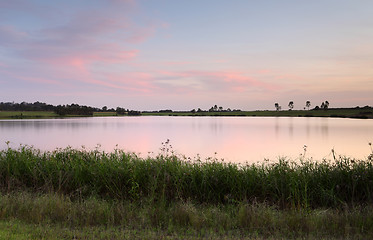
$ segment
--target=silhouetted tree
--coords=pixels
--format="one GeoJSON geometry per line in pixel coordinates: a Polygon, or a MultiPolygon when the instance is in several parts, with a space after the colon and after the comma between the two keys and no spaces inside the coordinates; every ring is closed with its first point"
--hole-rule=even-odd
{"type": "Polygon", "coordinates": [[[293,101],[290,101],[288,105],[290,111],[291,110],[294,108],[294,104],[293,101]]]}
{"type": "Polygon", "coordinates": [[[328,109],[329,105],[329,102],[327,101],[325,101],[324,108],[325,110],[328,109]]]}
{"type": "Polygon", "coordinates": [[[116,113],[119,115],[124,115],[126,111],[124,108],[118,107],[116,109],[116,113]]]}
{"type": "Polygon", "coordinates": [[[309,108],[311,105],[310,101],[306,101],[306,106],[308,109],[309,111],[309,108]]]}
{"type": "Polygon", "coordinates": [[[137,116],[141,115],[141,112],[140,111],[130,110],[129,112],[128,110],[128,115],[131,116],[137,116]]]}
{"type": "Polygon", "coordinates": [[[86,106],[82,106],[72,103],[74,104],[68,105],[62,105],[64,106],[58,105],[58,106],[54,108],[54,112],[59,115],[61,116],[68,115],[79,115],[92,116],[95,109],[91,107],[86,106]]]}
{"type": "Polygon", "coordinates": [[[282,108],[280,106],[276,101],[275,105],[276,111],[278,111],[282,108]]]}

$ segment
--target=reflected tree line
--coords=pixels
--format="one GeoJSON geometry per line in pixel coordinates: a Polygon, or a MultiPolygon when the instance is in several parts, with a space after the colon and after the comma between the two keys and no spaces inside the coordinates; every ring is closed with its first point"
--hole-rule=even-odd
{"type": "MultiPolygon", "coordinates": [[[[319,109],[327,110],[329,107],[329,102],[327,101],[323,102],[322,102],[320,106],[316,106],[311,110],[321,110],[319,109]]],[[[307,100],[303,109],[306,110],[307,107],[307,110],[310,110],[311,104],[312,103],[308,100],[307,100]]],[[[294,106],[294,102],[293,101],[289,101],[288,105],[289,111],[293,110],[294,106]]],[[[281,111],[282,107],[276,101],[275,106],[276,111],[281,111]]]]}

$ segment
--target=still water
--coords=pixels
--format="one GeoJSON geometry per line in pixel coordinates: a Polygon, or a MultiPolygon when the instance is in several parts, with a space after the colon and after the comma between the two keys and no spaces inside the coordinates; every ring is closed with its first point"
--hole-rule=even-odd
{"type": "Polygon", "coordinates": [[[368,143],[373,141],[373,120],[320,118],[254,117],[188,117],[142,116],[140,117],[101,117],[91,118],[24,120],[0,120],[0,149],[6,149],[8,140],[10,147],[16,148],[21,145],[28,145],[44,150],[52,150],[69,146],[79,149],[84,148],[90,150],[98,148],[107,151],[112,151],[117,148],[136,153],[143,157],[158,155],[163,142],[169,139],[172,150],[178,154],[193,158],[198,156],[202,159],[209,157],[214,157],[232,162],[259,162],[264,160],[277,161],[278,157],[285,156],[294,159],[298,159],[303,152],[306,144],[306,157],[318,160],[325,158],[332,159],[332,148],[337,155],[344,155],[364,159],[372,152],[368,143]]]}

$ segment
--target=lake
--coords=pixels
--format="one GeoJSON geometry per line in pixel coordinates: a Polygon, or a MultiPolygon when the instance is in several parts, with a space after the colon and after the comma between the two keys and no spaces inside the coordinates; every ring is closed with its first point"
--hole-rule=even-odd
{"type": "Polygon", "coordinates": [[[371,152],[368,142],[373,142],[373,120],[353,119],[323,118],[260,117],[182,117],[160,116],[142,116],[138,117],[106,117],[84,118],[53,119],[17,120],[0,120],[0,149],[7,149],[6,141],[10,141],[9,146],[17,149],[21,144],[33,146],[42,150],[52,150],[69,146],[79,149],[84,148],[90,150],[98,148],[105,151],[112,151],[116,148],[146,156],[155,156],[159,153],[163,143],[169,139],[173,152],[193,158],[198,156],[203,160],[208,157],[215,157],[229,162],[246,163],[262,162],[265,158],[275,162],[280,157],[284,156],[294,159],[298,159],[303,152],[306,144],[306,157],[318,160],[325,159],[332,159],[332,148],[336,154],[365,159],[371,152]]]}

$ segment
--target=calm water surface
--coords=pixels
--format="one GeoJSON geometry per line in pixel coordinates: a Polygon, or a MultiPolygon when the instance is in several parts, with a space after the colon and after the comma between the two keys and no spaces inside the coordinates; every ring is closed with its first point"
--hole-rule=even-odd
{"type": "Polygon", "coordinates": [[[331,149],[334,149],[337,155],[344,155],[364,159],[372,152],[368,144],[373,141],[373,120],[320,118],[254,117],[176,117],[143,116],[139,117],[115,117],[60,119],[32,120],[0,120],[0,149],[5,149],[7,146],[5,142],[10,140],[10,146],[16,148],[21,144],[30,145],[43,150],[52,150],[69,146],[80,149],[83,145],[86,149],[94,149],[99,146],[101,150],[110,151],[118,148],[137,153],[144,157],[149,155],[154,156],[159,153],[163,142],[169,139],[173,150],[177,153],[193,158],[198,154],[201,158],[212,157],[223,158],[227,161],[236,162],[255,162],[262,161],[266,158],[272,161],[276,161],[278,157],[285,156],[296,159],[303,153],[303,146],[307,146],[306,157],[312,157],[313,159],[332,158],[331,149]]]}

